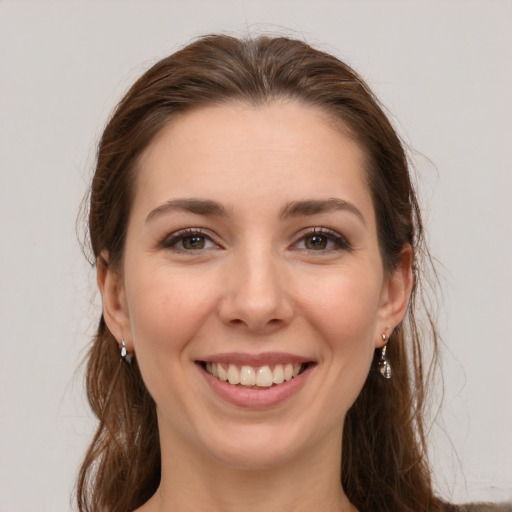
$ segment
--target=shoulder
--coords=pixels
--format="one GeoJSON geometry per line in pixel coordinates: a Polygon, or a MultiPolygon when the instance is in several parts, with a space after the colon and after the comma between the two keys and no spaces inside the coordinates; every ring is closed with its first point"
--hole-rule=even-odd
{"type": "Polygon", "coordinates": [[[460,505],[456,507],[457,512],[512,512],[512,503],[495,504],[489,503],[472,503],[470,504],[460,505]]]}

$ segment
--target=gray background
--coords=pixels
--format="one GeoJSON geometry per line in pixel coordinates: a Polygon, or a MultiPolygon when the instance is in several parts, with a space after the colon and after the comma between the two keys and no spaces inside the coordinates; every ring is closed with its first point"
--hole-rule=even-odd
{"type": "Polygon", "coordinates": [[[0,512],[57,512],[71,509],[70,495],[81,457],[94,425],[84,399],[81,372],[77,369],[99,313],[93,274],[85,262],[75,235],[75,218],[92,169],[97,139],[112,107],[133,80],[153,62],[202,33],[280,31],[303,38],[341,56],[362,73],[386,105],[403,137],[413,148],[433,253],[440,262],[443,287],[441,326],[444,339],[445,405],[432,432],[432,454],[439,492],[454,499],[512,499],[511,320],[512,187],[511,178],[512,5],[510,1],[203,1],[124,1],[0,1],[0,512]]]}

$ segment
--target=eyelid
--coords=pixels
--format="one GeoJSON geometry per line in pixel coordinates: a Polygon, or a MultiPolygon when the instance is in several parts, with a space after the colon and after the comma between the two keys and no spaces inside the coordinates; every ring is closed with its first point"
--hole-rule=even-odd
{"type": "MultiPolygon", "coordinates": [[[[332,229],[324,227],[308,227],[297,233],[295,237],[295,241],[291,244],[291,248],[301,250],[313,252],[324,253],[335,251],[351,251],[352,247],[346,237],[338,232],[332,229]],[[325,237],[337,246],[333,248],[315,251],[306,248],[298,249],[297,245],[309,236],[314,236],[316,235],[325,237]]],[[[189,237],[200,236],[210,241],[217,248],[223,248],[215,234],[210,231],[203,228],[195,227],[187,227],[165,235],[159,243],[158,246],[163,249],[172,249],[178,252],[183,252],[194,253],[194,249],[181,249],[175,246],[182,240],[189,237]]],[[[204,248],[202,249],[196,249],[198,253],[212,248],[204,248]]]]}
{"type": "MultiPolygon", "coordinates": [[[[296,236],[296,241],[292,244],[292,248],[296,246],[302,241],[309,236],[313,236],[318,235],[323,236],[337,245],[334,249],[320,250],[316,251],[310,250],[312,252],[325,253],[335,251],[351,251],[353,248],[345,236],[336,231],[329,228],[321,227],[310,227],[300,231],[296,236]]],[[[308,251],[308,249],[302,249],[300,250],[308,251]]]]}
{"type": "MultiPolygon", "coordinates": [[[[193,253],[194,249],[180,249],[175,246],[178,242],[188,237],[201,236],[209,240],[218,248],[223,248],[216,239],[215,235],[208,230],[202,228],[190,227],[188,228],[184,228],[165,235],[158,245],[160,248],[167,249],[173,249],[178,252],[186,252],[193,253]]],[[[209,249],[197,249],[198,253],[209,249]]]]}

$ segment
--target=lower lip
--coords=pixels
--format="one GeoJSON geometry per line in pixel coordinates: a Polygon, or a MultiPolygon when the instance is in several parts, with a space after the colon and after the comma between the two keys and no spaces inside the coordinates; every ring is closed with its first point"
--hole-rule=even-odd
{"type": "Polygon", "coordinates": [[[216,394],[226,401],[236,406],[245,408],[262,409],[277,406],[295,394],[301,389],[312,370],[313,365],[308,366],[304,372],[289,381],[266,388],[254,389],[244,387],[230,384],[222,381],[208,373],[200,364],[198,366],[203,376],[216,394]]]}

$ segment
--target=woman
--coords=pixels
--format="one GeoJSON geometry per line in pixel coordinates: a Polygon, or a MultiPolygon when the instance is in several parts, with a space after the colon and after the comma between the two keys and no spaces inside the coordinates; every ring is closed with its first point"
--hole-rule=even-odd
{"type": "Polygon", "coordinates": [[[80,511],[284,510],[307,511],[428,511],[451,510],[434,496],[426,453],[423,417],[426,387],[435,360],[437,335],[428,310],[429,337],[419,331],[416,320],[424,257],[421,219],[402,144],[369,88],[350,68],[335,58],[291,39],[261,37],[250,41],[215,35],[203,38],[155,65],[136,82],[118,106],[102,136],[91,192],[89,220],[90,236],[104,308],[87,366],[88,397],[100,424],[79,474],[78,499],[80,511]],[[434,360],[425,363],[421,353],[430,338],[434,360]]]}

